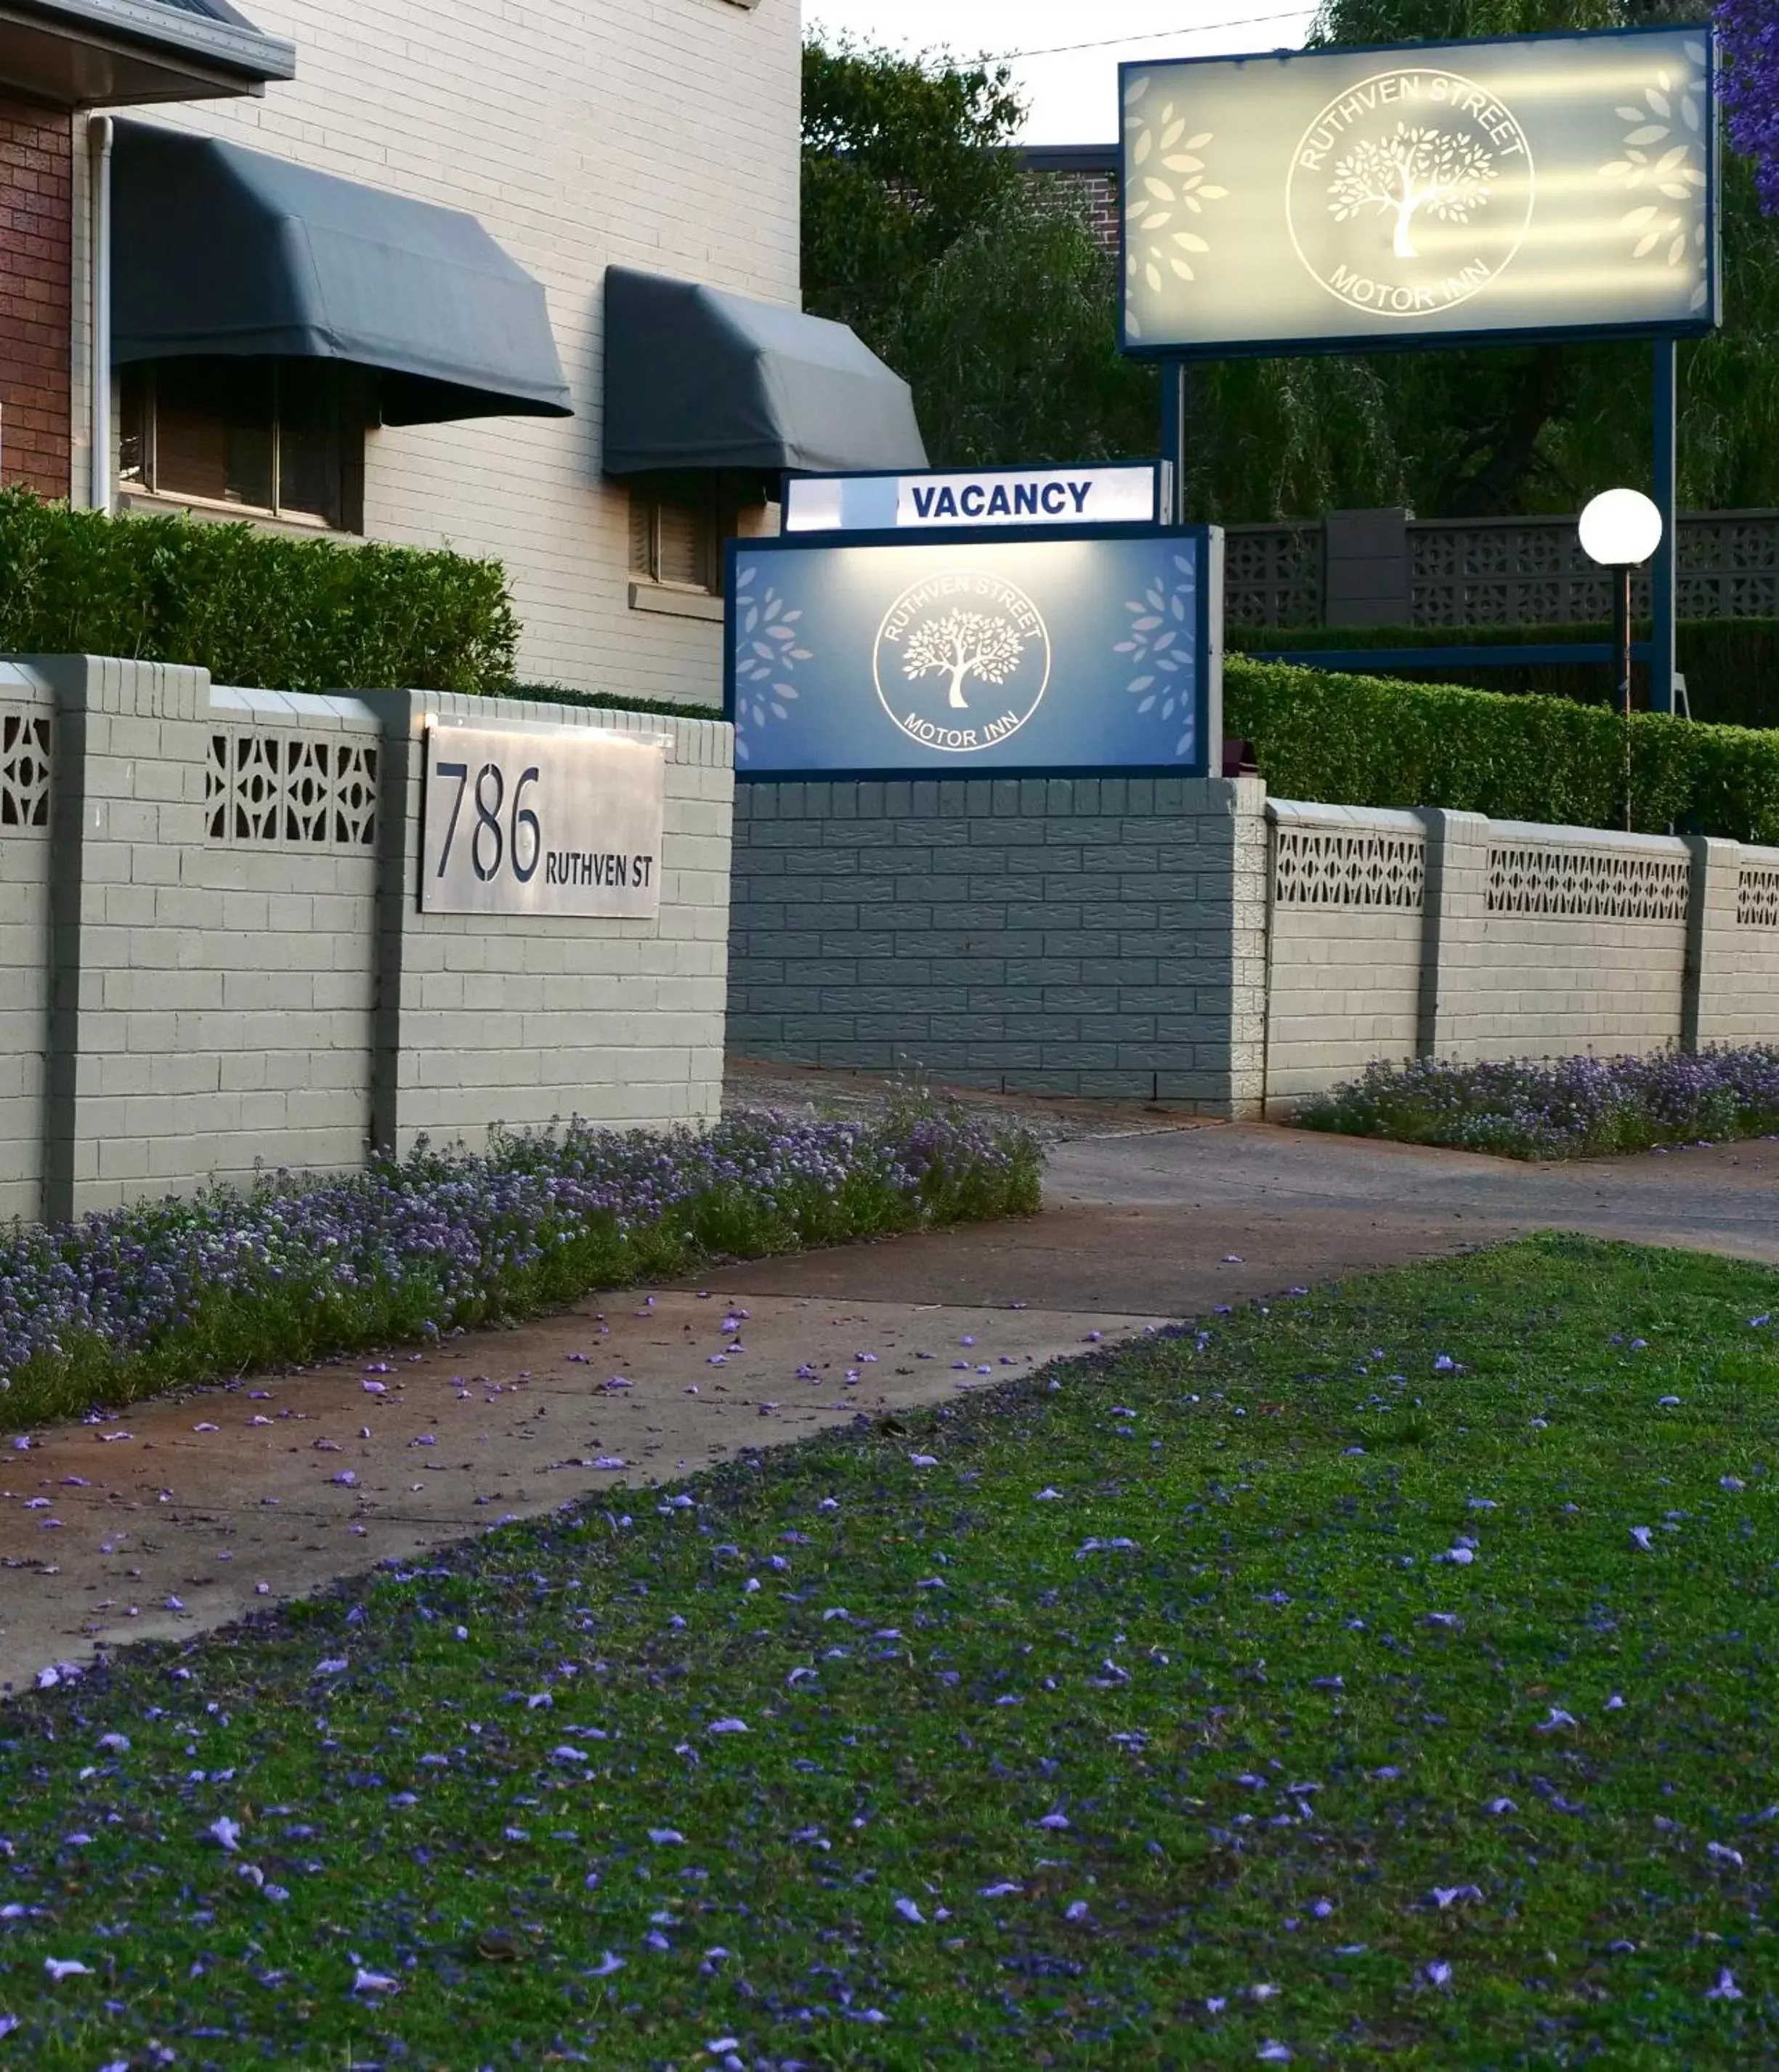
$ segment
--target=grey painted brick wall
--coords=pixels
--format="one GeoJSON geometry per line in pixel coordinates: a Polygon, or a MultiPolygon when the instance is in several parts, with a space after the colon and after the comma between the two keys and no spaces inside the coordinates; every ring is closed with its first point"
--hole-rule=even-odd
{"type": "Polygon", "coordinates": [[[1163,1097],[1223,1114],[1252,1112],[1262,1096],[1266,838],[1262,787],[1255,780],[1098,778],[743,783],[737,787],[729,995],[729,1049],[741,1055],[873,1070],[914,1067],[960,1083],[1085,1095],[1163,1097]]]}

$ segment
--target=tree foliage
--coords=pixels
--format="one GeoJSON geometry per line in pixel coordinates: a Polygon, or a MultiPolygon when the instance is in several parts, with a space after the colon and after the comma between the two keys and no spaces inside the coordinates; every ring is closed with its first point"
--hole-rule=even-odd
{"type": "Polygon", "coordinates": [[[1058,183],[1031,179],[1008,144],[1023,114],[1005,71],[911,60],[848,43],[830,49],[812,43],[804,48],[803,260],[806,306],[849,324],[911,384],[930,455],[937,465],[1091,459],[1152,451],[1156,412],[1154,376],[1117,353],[1113,278],[1105,254],[1078,206],[1058,183]]]}
{"type": "Polygon", "coordinates": [[[1779,215],[1779,11],[1770,0],[1719,0],[1717,12],[1726,56],[1725,97],[1732,142],[1752,161],[1763,209],[1779,215]]]}

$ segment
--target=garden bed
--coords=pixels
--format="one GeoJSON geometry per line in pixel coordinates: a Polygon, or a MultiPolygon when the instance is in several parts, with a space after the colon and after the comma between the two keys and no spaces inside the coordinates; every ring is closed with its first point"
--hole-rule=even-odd
{"type": "Polygon", "coordinates": [[[1779,1046],[1758,1046],[1605,1059],[1589,1056],[1465,1063],[1431,1059],[1370,1066],[1361,1078],[1309,1103],[1293,1119],[1302,1127],[1537,1160],[1598,1156],[1779,1133],[1779,1046]]]}
{"type": "Polygon", "coordinates": [[[176,1386],[311,1360],[320,1355],[540,1313],[596,1288],[687,1272],[717,1258],[750,1257],[1037,1209],[1042,1156],[1025,1131],[937,1109],[865,1121],[794,1120],[763,1112],[729,1116],[705,1133],[566,1130],[498,1136],[485,1155],[417,1151],[344,1179],[271,1178],[248,1191],[220,1187],[193,1199],[150,1202],[64,1226],[0,1232],[0,1428],[11,1429],[176,1386]]]}

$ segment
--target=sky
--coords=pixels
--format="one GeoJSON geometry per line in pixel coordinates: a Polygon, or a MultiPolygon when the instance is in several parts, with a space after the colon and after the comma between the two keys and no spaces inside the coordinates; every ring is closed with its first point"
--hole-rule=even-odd
{"type": "Polygon", "coordinates": [[[959,57],[1045,52],[1013,60],[1011,68],[1029,108],[1022,140],[1032,143],[1106,143],[1117,134],[1116,67],[1120,60],[1266,51],[1301,46],[1315,11],[1314,6],[1288,9],[1288,0],[1102,0],[1099,6],[1083,7],[1078,0],[803,0],[804,25],[910,53],[943,47],[959,57]]]}

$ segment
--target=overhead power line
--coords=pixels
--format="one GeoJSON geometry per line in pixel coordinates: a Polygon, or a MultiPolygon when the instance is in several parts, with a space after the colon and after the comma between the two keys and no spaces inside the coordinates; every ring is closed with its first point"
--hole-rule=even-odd
{"type": "Polygon", "coordinates": [[[1282,11],[1168,30],[1103,38],[1080,43],[983,55],[979,62],[1001,63],[1046,56],[1066,54],[1213,32],[1285,20],[1296,20],[1314,14],[1316,9],[1300,7],[1282,11]]]}

